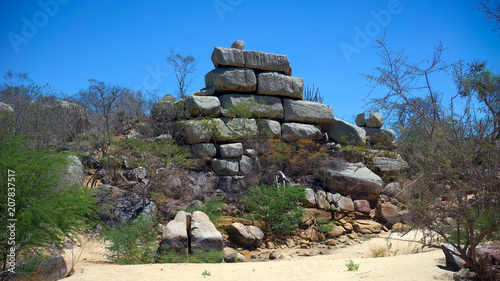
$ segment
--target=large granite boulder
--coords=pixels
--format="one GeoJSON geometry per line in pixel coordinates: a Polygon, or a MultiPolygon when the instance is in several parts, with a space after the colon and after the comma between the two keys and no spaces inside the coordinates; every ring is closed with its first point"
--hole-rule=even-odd
{"type": "Polygon", "coordinates": [[[273,118],[282,119],[284,116],[283,106],[280,98],[267,96],[243,95],[239,94],[228,94],[219,97],[223,109],[223,115],[226,117],[244,117],[267,118],[273,118]]]}
{"type": "Polygon", "coordinates": [[[300,140],[322,140],[322,135],[321,131],[317,126],[308,124],[294,123],[283,123],[281,132],[283,141],[292,142],[300,140]]]}
{"type": "Polygon", "coordinates": [[[246,68],[219,68],[211,71],[205,75],[205,83],[207,88],[211,87],[215,87],[215,92],[226,92],[230,91],[239,92],[255,92],[257,85],[257,79],[255,74],[253,70],[246,68]]]}
{"type": "Polygon", "coordinates": [[[365,115],[364,113],[360,113],[356,116],[355,121],[356,125],[360,127],[364,127],[366,126],[366,122],[365,115]]]}
{"type": "Polygon", "coordinates": [[[371,201],[377,199],[384,188],[382,179],[361,163],[349,163],[337,161],[331,164],[331,166],[322,168],[320,172],[319,180],[323,181],[323,186],[329,191],[333,193],[337,192],[345,196],[349,195],[352,199],[357,200],[363,199],[371,201]]]}
{"type": "Polygon", "coordinates": [[[381,114],[379,113],[371,113],[366,119],[366,126],[372,128],[381,128],[383,125],[383,118],[381,114]]]}
{"type": "Polygon", "coordinates": [[[366,133],[364,129],[342,120],[334,117],[334,122],[325,126],[323,126],[328,135],[328,137],[336,142],[344,144],[359,145],[366,145],[366,133]]]}
{"type": "Polygon", "coordinates": [[[185,108],[187,113],[191,116],[212,116],[216,117],[220,115],[221,104],[218,98],[213,96],[203,96],[191,95],[186,98],[185,103],[185,108]]]}
{"type": "Polygon", "coordinates": [[[262,95],[276,96],[291,97],[289,98],[303,99],[303,78],[293,77],[288,76],[275,72],[264,72],[257,75],[258,82],[257,89],[257,94],[262,95]]]}
{"type": "Polygon", "coordinates": [[[395,223],[400,221],[400,218],[397,206],[396,206],[389,202],[386,202],[377,204],[375,212],[375,215],[380,221],[388,223],[391,225],[395,224],[395,223]]]}
{"type": "Polygon", "coordinates": [[[156,210],[155,204],[139,194],[133,192],[120,189],[120,188],[108,185],[102,185],[92,188],[93,196],[97,198],[97,205],[103,208],[96,213],[102,222],[111,227],[122,226],[142,215],[152,215],[156,210]]]}
{"type": "Polygon", "coordinates": [[[256,69],[260,70],[275,71],[284,73],[288,73],[290,68],[288,58],[288,56],[261,52],[245,50],[241,50],[234,48],[225,48],[215,47],[211,57],[213,63],[216,68],[221,67],[242,67],[256,69]]]}
{"type": "Polygon", "coordinates": [[[334,114],[333,109],[329,106],[324,104],[308,101],[304,101],[288,99],[284,98],[283,103],[285,114],[284,121],[317,124],[331,124],[334,120],[334,114]]]}
{"type": "Polygon", "coordinates": [[[191,214],[183,211],[178,212],[173,220],[167,223],[167,225],[162,227],[162,238],[159,249],[160,252],[168,248],[172,248],[178,252],[185,254],[187,254],[189,249],[189,237],[188,232],[189,226],[191,222],[191,214]]]}
{"type": "Polygon", "coordinates": [[[355,211],[355,207],[352,199],[349,197],[342,196],[335,204],[337,208],[338,211],[345,212],[353,212],[355,211]]]}
{"type": "Polygon", "coordinates": [[[364,128],[366,132],[367,137],[369,137],[370,141],[370,143],[375,144],[391,144],[395,138],[395,133],[394,131],[390,129],[370,128],[366,127],[368,128],[364,128]]]}
{"type": "Polygon", "coordinates": [[[241,118],[223,118],[219,119],[213,119],[212,122],[214,125],[214,137],[217,142],[223,142],[236,141],[241,140],[247,137],[252,137],[257,136],[258,130],[257,124],[255,119],[241,118]]]}
{"type": "Polygon", "coordinates": [[[160,122],[164,122],[173,120],[177,116],[182,116],[184,112],[184,106],[182,102],[177,102],[173,96],[169,94],[163,97],[158,103],[154,104],[151,110],[151,118],[155,121],[160,122]]]}
{"type": "Polygon", "coordinates": [[[310,188],[305,188],[305,198],[303,202],[304,206],[307,207],[314,207],[317,205],[316,200],[316,198],[314,190],[310,188]]]}
{"type": "Polygon", "coordinates": [[[345,228],[341,226],[333,226],[333,227],[329,232],[328,230],[327,236],[330,238],[336,238],[340,236],[345,234],[346,232],[345,228]]]}
{"type": "Polygon", "coordinates": [[[269,139],[280,139],[281,137],[281,125],[278,121],[267,119],[263,119],[259,120],[258,125],[259,134],[269,139]]]}
{"type": "Polygon", "coordinates": [[[240,223],[236,222],[228,226],[226,230],[230,238],[240,246],[247,248],[256,248],[260,246],[264,238],[264,234],[261,229],[255,226],[246,226],[240,223]]]}
{"type": "Polygon", "coordinates": [[[223,251],[223,238],[220,232],[219,232],[206,214],[200,211],[195,211],[191,217],[190,232],[191,230],[190,240],[191,238],[190,249],[193,254],[200,251],[210,252],[209,251],[223,251]]]}
{"type": "Polygon", "coordinates": [[[369,201],[365,200],[356,200],[355,199],[354,204],[355,211],[363,213],[365,213],[369,214],[371,209],[369,201]]]}
{"type": "Polygon", "coordinates": [[[253,161],[251,157],[244,155],[243,154],[239,160],[239,165],[240,171],[243,175],[247,175],[248,174],[252,171],[253,165],[253,161]]]}
{"type": "Polygon", "coordinates": [[[408,163],[402,159],[399,154],[397,158],[381,157],[372,157],[373,162],[372,169],[375,173],[382,177],[393,178],[397,177],[400,173],[409,168],[408,163]]]}
{"type": "Polygon", "coordinates": [[[214,158],[212,161],[212,167],[214,171],[217,175],[230,176],[237,175],[239,172],[239,163],[238,159],[232,158],[224,159],[226,158],[214,158]]]}

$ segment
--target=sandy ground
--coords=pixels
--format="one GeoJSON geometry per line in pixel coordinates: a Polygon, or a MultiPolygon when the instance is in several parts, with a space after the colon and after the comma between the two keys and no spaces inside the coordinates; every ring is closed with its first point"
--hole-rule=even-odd
{"type": "Polygon", "coordinates": [[[444,256],[441,250],[422,250],[420,244],[411,241],[418,240],[418,234],[411,234],[402,238],[396,235],[380,238],[373,238],[364,242],[343,248],[333,250],[330,255],[320,255],[309,257],[290,255],[300,250],[289,249],[283,252],[277,251],[278,257],[281,253],[285,258],[281,260],[262,262],[207,264],[159,264],[137,265],[116,265],[109,262],[106,258],[106,251],[100,243],[93,241],[86,241],[82,243],[83,249],[66,250],[65,257],[70,268],[72,254],[82,254],[75,266],[75,274],[63,280],[73,281],[80,280],[101,280],[105,281],[122,280],[265,280],[453,280],[452,276],[453,272],[443,269],[445,263],[444,256]],[[351,259],[355,263],[359,264],[359,271],[347,271],[346,261],[351,259]],[[391,246],[385,253],[385,257],[373,258],[373,251],[382,248],[386,249],[391,246]]]}

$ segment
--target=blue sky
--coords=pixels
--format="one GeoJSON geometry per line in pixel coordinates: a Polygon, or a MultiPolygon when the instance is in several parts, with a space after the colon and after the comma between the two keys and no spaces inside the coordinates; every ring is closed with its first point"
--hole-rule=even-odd
{"type": "MultiPolygon", "coordinates": [[[[304,83],[318,87],[325,98],[323,102],[333,107],[336,117],[352,122],[355,115],[363,110],[364,100],[371,88],[359,73],[371,73],[380,61],[373,46],[376,39],[380,39],[386,26],[390,46],[395,49],[405,49],[412,60],[418,61],[428,56],[440,41],[447,49],[443,55],[449,63],[458,60],[487,60],[489,65],[496,73],[500,73],[500,31],[492,32],[493,26],[477,8],[478,2],[453,0],[437,1],[386,0],[376,1],[267,1],[253,0],[165,1],[92,1],[66,0],[4,1],[0,3],[0,74],[10,69],[15,72],[27,72],[36,84],[48,84],[67,95],[71,95],[88,86],[87,79],[95,79],[132,88],[157,89],[159,97],[175,93],[175,75],[165,60],[170,48],[183,55],[192,55],[199,58],[194,80],[187,92],[193,92],[204,87],[204,75],[214,68],[210,58],[214,46],[230,47],[234,40],[245,40],[245,49],[288,55],[294,76],[304,78],[304,83]],[[346,55],[345,45],[354,53],[346,55]],[[365,36],[359,35],[360,30],[365,36]]],[[[431,81],[437,89],[447,95],[452,95],[454,90],[450,77],[432,77],[431,81]]]]}

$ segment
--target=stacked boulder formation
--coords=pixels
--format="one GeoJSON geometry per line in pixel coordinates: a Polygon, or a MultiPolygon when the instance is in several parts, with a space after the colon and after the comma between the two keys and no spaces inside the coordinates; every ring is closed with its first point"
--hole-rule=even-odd
{"type": "Polygon", "coordinates": [[[215,47],[212,58],[215,69],[205,75],[206,88],[187,97],[185,103],[185,111],[192,119],[183,122],[183,130],[186,143],[192,145],[194,156],[213,157],[212,166],[216,174],[222,176],[231,176],[244,175],[249,172],[253,155],[252,151],[244,150],[241,140],[247,137],[254,137],[260,134],[287,142],[294,142],[300,140],[312,140],[317,141],[323,139],[327,128],[335,122],[333,109],[327,105],[303,100],[303,79],[291,76],[291,68],[287,56],[262,52],[243,50],[244,42],[236,41],[231,48],[215,47]]]}

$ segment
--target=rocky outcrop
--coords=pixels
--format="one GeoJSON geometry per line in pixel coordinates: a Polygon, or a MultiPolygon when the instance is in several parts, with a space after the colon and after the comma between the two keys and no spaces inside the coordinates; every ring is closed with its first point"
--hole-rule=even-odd
{"type": "Polygon", "coordinates": [[[1,102],[0,103],[0,113],[4,112],[9,113],[13,113],[14,111],[14,109],[9,105],[5,103],[1,102]]]}
{"type": "Polygon", "coordinates": [[[142,215],[153,215],[156,210],[155,204],[139,194],[121,189],[120,188],[108,185],[101,185],[92,189],[93,194],[98,200],[97,205],[103,207],[98,212],[98,216],[103,223],[111,227],[122,226],[142,215]]]}
{"type": "Polygon", "coordinates": [[[160,247],[160,251],[166,248],[171,248],[178,252],[180,252],[184,254],[188,254],[189,248],[189,242],[188,229],[190,229],[191,218],[191,214],[183,211],[178,212],[173,220],[167,223],[167,225],[162,228],[162,238],[160,247]]]}
{"type": "Polygon", "coordinates": [[[239,246],[247,248],[256,248],[260,246],[264,238],[264,233],[258,227],[254,226],[246,226],[240,223],[236,222],[228,226],[226,230],[231,240],[238,244],[239,246]]]}
{"type": "Polygon", "coordinates": [[[66,155],[65,158],[66,164],[60,174],[61,176],[58,185],[54,188],[58,190],[68,188],[72,188],[76,187],[81,188],[85,181],[85,172],[84,167],[82,163],[78,157],[74,155],[66,155]]]}
{"type": "Polygon", "coordinates": [[[337,192],[346,196],[348,195],[355,200],[363,199],[366,200],[376,200],[383,189],[383,182],[381,178],[361,163],[346,163],[338,162],[330,167],[326,167],[322,169],[320,178],[323,182],[323,186],[329,191],[333,193],[337,192]]]}

